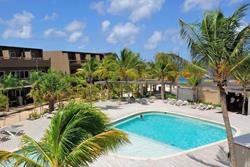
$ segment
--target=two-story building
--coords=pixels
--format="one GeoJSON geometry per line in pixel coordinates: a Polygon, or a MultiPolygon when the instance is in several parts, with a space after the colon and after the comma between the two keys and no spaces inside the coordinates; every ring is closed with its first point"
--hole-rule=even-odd
{"type": "MultiPolygon", "coordinates": [[[[24,80],[29,78],[31,72],[34,71],[38,71],[47,72],[50,68],[51,63],[49,59],[44,59],[43,56],[43,51],[42,49],[32,48],[14,47],[10,46],[0,46],[0,77],[2,77],[11,73],[13,75],[20,79],[24,80]]],[[[31,88],[31,86],[26,86],[21,89],[19,88],[8,88],[7,94],[9,98],[10,106],[16,106],[31,103],[33,102],[33,100],[27,96],[31,88]]]]}
{"type": "Polygon", "coordinates": [[[49,59],[51,59],[51,69],[58,71],[61,71],[67,74],[72,74],[76,72],[79,67],[80,69],[82,62],[83,64],[86,60],[91,59],[102,60],[106,54],[107,55],[112,54],[110,53],[100,53],[82,52],[64,51],[45,51],[43,54],[44,58],[49,59]]]}

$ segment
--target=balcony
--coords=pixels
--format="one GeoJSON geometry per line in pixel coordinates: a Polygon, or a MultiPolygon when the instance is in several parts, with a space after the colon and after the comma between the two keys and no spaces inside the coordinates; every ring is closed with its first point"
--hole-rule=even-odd
{"type": "Polygon", "coordinates": [[[69,64],[72,66],[81,66],[81,64],[85,62],[85,60],[69,60],[69,64]]]}
{"type": "Polygon", "coordinates": [[[0,58],[0,68],[8,68],[6,69],[13,68],[38,68],[36,67],[43,68],[50,68],[51,63],[49,59],[46,60],[42,59],[38,58],[40,59],[30,59],[18,57],[19,58],[14,58],[6,59],[0,58]]]}

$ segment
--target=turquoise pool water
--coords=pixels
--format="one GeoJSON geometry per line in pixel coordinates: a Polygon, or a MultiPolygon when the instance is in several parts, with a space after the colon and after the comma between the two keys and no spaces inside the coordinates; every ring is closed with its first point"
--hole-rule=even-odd
{"type": "Polygon", "coordinates": [[[114,127],[128,133],[131,143],[124,146],[117,150],[117,154],[139,157],[154,157],[165,156],[180,152],[184,150],[188,150],[194,148],[205,145],[222,140],[226,138],[226,133],[224,127],[220,125],[188,117],[165,113],[144,113],[142,118],[139,117],[139,115],[134,116],[114,124],[114,127]]]}

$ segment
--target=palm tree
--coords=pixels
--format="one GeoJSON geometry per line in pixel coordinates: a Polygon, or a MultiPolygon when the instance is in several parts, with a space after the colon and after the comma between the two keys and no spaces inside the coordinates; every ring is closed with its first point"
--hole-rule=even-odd
{"type": "MultiPolygon", "coordinates": [[[[136,79],[137,75],[137,71],[136,69],[140,63],[139,64],[140,58],[139,54],[137,54],[126,48],[121,51],[120,57],[117,57],[116,62],[118,66],[118,68],[117,70],[119,75],[119,79],[122,81],[125,81],[126,86],[128,82],[128,81],[132,79],[136,79]]],[[[120,83],[120,97],[122,97],[123,93],[122,85],[120,83]]]]}
{"type": "Polygon", "coordinates": [[[118,64],[116,63],[115,56],[113,55],[107,55],[98,66],[96,70],[94,72],[94,76],[97,76],[99,80],[101,80],[105,81],[105,85],[108,91],[108,97],[110,93],[109,91],[112,89],[114,92],[114,90],[111,83],[108,81],[117,80],[118,77],[117,72],[118,64]]]}
{"type": "Polygon", "coordinates": [[[54,111],[54,106],[57,101],[60,101],[61,98],[65,96],[68,91],[68,90],[70,87],[70,85],[65,78],[65,74],[58,72],[50,70],[49,69],[48,73],[44,73],[40,75],[39,79],[33,83],[32,88],[30,94],[30,96],[34,97],[35,99],[39,99],[38,98],[44,101],[47,101],[49,105],[49,110],[50,112],[54,111]]]}
{"type": "Polygon", "coordinates": [[[162,53],[157,53],[155,57],[155,64],[152,70],[154,71],[155,75],[157,75],[161,83],[161,99],[164,100],[165,86],[165,79],[168,77],[176,77],[177,70],[176,65],[173,61],[173,59],[172,54],[162,53]]]}
{"type": "Polygon", "coordinates": [[[225,89],[227,85],[227,79],[237,67],[249,58],[250,56],[239,54],[244,50],[249,49],[249,45],[245,45],[250,36],[250,24],[241,30],[239,30],[240,25],[240,21],[245,15],[248,5],[243,5],[234,12],[232,16],[226,18],[220,10],[209,11],[205,14],[201,23],[188,24],[181,20],[180,19],[181,30],[181,34],[184,39],[187,40],[191,53],[193,60],[200,62],[204,62],[208,66],[210,71],[212,72],[214,81],[216,82],[220,92],[220,97],[222,105],[222,109],[223,117],[227,134],[228,144],[230,152],[230,158],[232,167],[237,167],[233,142],[233,136],[227,109],[226,104],[226,96],[225,89]]]}
{"type": "Polygon", "coordinates": [[[193,63],[186,65],[186,66],[182,72],[181,72],[184,77],[187,78],[188,84],[192,87],[193,91],[193,98],[194,102],[197,102],[198,100],[198,87],[202,82],[202,80],[204,76],[207,72],[206,69],[201,66],[203,65],[196,63],[198,62],[193,62],[193,63]]]}
{"type": "Polygon", "coordinates": [[[87,81],[89,88],[89,93],[88,93],[90,98],[90,102],[92,105],[92,89],[94,81],[94,73],[96,70],[98,66],[98,62],[94,59],[90,59],[88,60],[82,64],[81,69],[80,67],[77,71],[77,75],[82,77],[87,80],[87,81]]]}
{"type": "MultiPolygon", "coordinates": [[[[150,74],[149,73],[149,67],[147,63],[144,62],[146,61],[140,60],[139,60],[138,64],[135,68],[137,72],[137,80],[139,81],[143,81],[147,78],[148,78],[150,74]]],[[[141,96],[142,95],[143,95],[142,93],[143,85],[139,83],[138,86],[138,92],[137,94],[141,96]]],[[[147,89],[147,84],[146,87],[147,89]]]]}
{"type": "Polygon", "coordinates": [[[55,167],[87,166],[97,158],[108,151],[115,149],[122,144],[128,142],[128,138],[126,134],[118,130],[110,128],[108,118],[98,109],[82,103],[70,102],[69,104],[60,110],[58,112],[52,119],[50,124],[42,139],[38,142],[25,134],[22,138],[22,146],[18,153],[0,150],[0,162],[6,164],[6,166],[27,166],[46,167],[48,166],[55,167]]]}
{"type": "Polygon", "coordinates": [[[250,68],[249,63],[250,65],[250,60],[247,61],[243,64],[238,67],[233,73],[233,76],[238,80],[240,85],[242,86],[243,90],[243,101],[242,110],[242,114],[246,114],[246,110],[245,105],[247,96],[247,92],[246,90],[248,85],[250,85],[250,68]]]}

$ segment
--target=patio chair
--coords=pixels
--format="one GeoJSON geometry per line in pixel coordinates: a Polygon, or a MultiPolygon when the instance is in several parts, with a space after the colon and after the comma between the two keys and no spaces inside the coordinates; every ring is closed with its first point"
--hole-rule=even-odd
{"type": "Polygon", "coordinates": [[[10,140],[10,136],[5,134],[0,133],[0,141],[2,142],[6,142],[4,141],[10,140]]]}
{"type": "Polygon", "coordinates": [[[207,107],[207,105],[201,103],[200,105],[199,103],[199,107],[196,107],[201,110],[205,110],[207,107]]]}
{"type": "Polygon", "coordinates": [[[180,100],[177,100],[175,104],[177,106],[181,106],[182,105],[184,101],[180,100]]]}
{"type": "Polygon", "coordinates": [[[172,105],[175,105],[177,101],[176,99],[170,99],[168,103],[172,105]]]}
{"type": "Polygon", "coordinates": [[[19,136],[24,134],[24,131],[17,128],[11,127],[6,127],[2,129],[1,128],[1,132],[4,132],[2,133],[10,135],[15,136],[13,135],[19,136]]]}
{"type": "Polygon", "coordinates": [[[205,110],[209,110],[214,108],[214,106],[210,105],[208,105],[205,110]]]}
{"type": "Polygon", "coordinates": [[[148,104],[147,99],[143,98],[141,100],[140,98],[140,103],[145,105],[148,104]]]}

